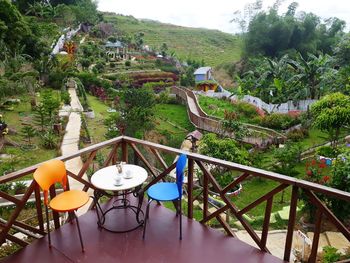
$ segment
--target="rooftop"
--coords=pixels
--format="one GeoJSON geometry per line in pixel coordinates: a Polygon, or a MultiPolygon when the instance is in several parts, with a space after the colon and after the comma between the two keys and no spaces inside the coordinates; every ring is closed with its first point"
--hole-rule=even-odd
{"type": "Polygon", "coordinates": [[[123,48],[124,46],[122,42],[118,41],[114,42],[115,43],[108,41],[107,41],[105,45],[105,47],[112,48],[123,48]]]}
{"type": "Polygon", "coordinates": [[[194,73],[194,75],[200,75],[207,74],[208,70],[209,71],[213,69],[210,67],[201,67],[197,69],[194,73]]]}

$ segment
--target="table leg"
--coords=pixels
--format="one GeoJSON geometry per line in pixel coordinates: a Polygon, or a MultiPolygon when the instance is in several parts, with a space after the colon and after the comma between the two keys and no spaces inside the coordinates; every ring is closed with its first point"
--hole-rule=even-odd
{"type": "Polygon", "coordinates": [[[105,219],[105,217],[103,211],[99,203],[99,199],[104,195],[99,191],[95,190],[93,199],[95,204],[96,209],[96,213],[98,222],[97,223],[100,228],[104,223],[105,219]]]}

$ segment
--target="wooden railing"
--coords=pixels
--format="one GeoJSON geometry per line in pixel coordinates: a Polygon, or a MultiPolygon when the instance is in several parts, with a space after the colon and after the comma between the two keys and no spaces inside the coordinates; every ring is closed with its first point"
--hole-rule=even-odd
{"type": "MultiPolygon", "coordinates": [[[[171,89],[171,92],[176,95],[180,98],[187,103],[188,108],[188,112],[189,118],[191,122],[197,129],[210,132],[222,134],[225,129],[223,129],[222,124],[223,119],[212,116],[210,116],[203,111],[198,102],[197,98],[194,93],[190,90],[186,88],[181,88],[173,86],[171,89]],[[191,98],[194,102],[194,106],[197,112],[193,112],[188,104],[189,98],[191,98]]],[[[274,144],[285,139],[286,136],[275,131],[270,129],[254,125],[244,123],[243,125],[247,128],[254,132],[259,134],[261,136],[247,136],[241,139],[242,142],[247,143],[253,145],[257,145],[261,147],[266,147],[269,145],[274,144]]],[[[234,133],[224,132],[225,136],[232,137],[234,133]]]]}
{"type": "MultiPolygon", "coordinates": [[[[83,178],[84,173],[95,164],[96,154],[101,151],[105,158],[99,168],[113,164],[118,160],[142,165],[149,171],[150,179],[143,187],[143,191],[147,190],[151,185],[161,180],[165,180],[167,175],[175,168],[176,163],[167,164],[163,157],[170,154],[174,157],[182,153],[188,154],[187,181],[187,197],[188,201],[187,216],[192,220],[194,213],[194,200],[199,198],[195,194],[194,168],[199,169],[203,175],[203,182],[200,197],[203,203],[201,223],[205,224],[215,218],[230,236],[236,236],[231,226],[220,215],[227,211],[237,218],[248,233],[262,251],[269,253],[267,246],[267,241],[270,219],[275,195],[287,188],[291,188],[292,192],[290,203],[289,221],[284,251],[284,260],[289,261],[292,247],[293,233],[295,226],[297,210],[297,204],[301,190],[309,197],[312,204],[317,208],[315,228],[311,254],[308,262],[315,262],[317,254],[318,243],[321,231],[321,222],[325,215],[350,242],[350,232],[344,225],[326,206],[316,195],[321,194],[350,202],[350,193],[312,183],[259,169],[180,150],[158,144],[123,136],[85,148],[72,155],[56,158],[65,161],[81,156],[86,160],[81,170],[76,174],[68,170],[68,175],[82,183],[82,190],[94,189],[93,185],[83,178]],[[263,195],[245,207],[240,209],[235,206],[228,194],[236,185],[252,177],[260,177],[280,183],[277,187],[263,195]],[[243,215],[266,201],[266,206],[261,236],[258,235],[243,215]],[[210,170],[209,165],[225,168],[239,173],[235,180],[224,187],[220,186],[210,170]],[[209,211],[209,192],[212,188],[217,192],[224,203],[222,207],[211,213],[209,211]]],[[[27,245],[27,242],[13,235],[14,232],[21,232],[33,238],[37,238],[46,235],[42,207],[42,200],[38,186],[33,180],[21,200],[5,192],[0,192],[0,197],[16,205],[8,218],[0,220],[1,231],[0,236],[0,244],[8,240],[23,246],[27,245]],[[29,198],[33,193],[35,197],[35,209],[38,223],[37,227],[19,221],[18,217],[25,206],[29,198]]],[[[15,181],[33,173],[39,164],[1,177],[0,184],[15,181]]],[[[55,228],[61,227],[58,213],[53,213],[52,217],[55,228]]],[[[56,191],[53,187],[50,192],[51,198],[56,195],[56,191]]]]}

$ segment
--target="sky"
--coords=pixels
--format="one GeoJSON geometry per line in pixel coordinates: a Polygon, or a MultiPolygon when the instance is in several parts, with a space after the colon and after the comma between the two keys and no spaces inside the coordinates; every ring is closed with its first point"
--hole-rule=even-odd
{"type": "MultiPolygon", "coordinates": [[[[242,10],[246,4],[255,1],[249,0],[242,0],[238,1],[232,0],[178,0],[174,1],[158,0],[126,0],[122,1],[114,0],[98,0],[98,9],[102,11],[107,11],[127,15],[131,15],[137,18],[145,18],[182,26],[197,27],[213,29],[217,29],[224,32],[235,33],[239,31],[238,26],[229,22],[233,17],[233,13],[237,10],[242,10]]],[[[299,6],[297,11],[301,11],[312,12],[323,18],[337,17],[346,21],[348,31],[350,23],[350,0],[298,0],[299,6]]],[[[285,0],[280,9],[282,13],[286,11],[287,6],[294,1],[285,0]]],[[[275,0],[264,0],[264,9],[273,4],[275,0]]]]}

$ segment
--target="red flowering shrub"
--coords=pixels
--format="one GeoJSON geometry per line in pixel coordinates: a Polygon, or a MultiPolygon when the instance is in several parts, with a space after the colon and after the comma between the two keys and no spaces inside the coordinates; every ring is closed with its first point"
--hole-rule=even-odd
{"type": "Polygon", "coordinates": [[[316,160],[314,158],[311,162],[307,162],[306,165],[306,172],[307,178],[305,178],[309,181],[320,184],[325,185],[329,182],[330,178],[330,177],[325,175],[325,168],[327,167],[325,159],[320,160],[316,160]]]}

